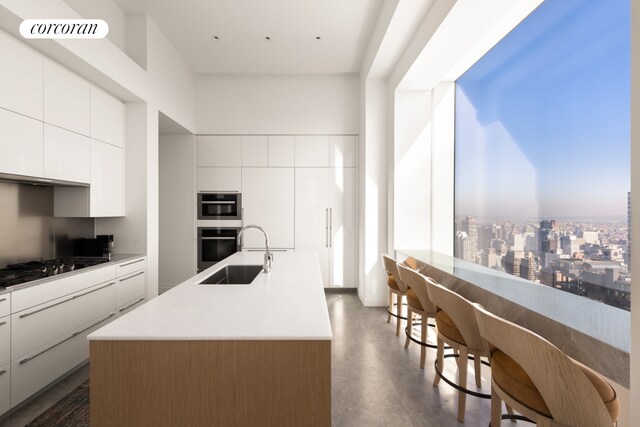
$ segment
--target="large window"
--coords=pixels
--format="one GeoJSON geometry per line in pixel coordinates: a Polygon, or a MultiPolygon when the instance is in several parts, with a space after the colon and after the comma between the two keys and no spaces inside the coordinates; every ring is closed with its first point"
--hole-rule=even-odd
{"type": "Polygon", "coordinates": [[[455,251],[457,257],[539,283],[629,310],[630,298],[630,0],[547,0],[463,75],[457,81],[456,98],[455,251]]]}

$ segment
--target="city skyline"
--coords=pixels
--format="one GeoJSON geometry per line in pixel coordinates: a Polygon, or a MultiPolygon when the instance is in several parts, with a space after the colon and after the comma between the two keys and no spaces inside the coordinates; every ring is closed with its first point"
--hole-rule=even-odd
{"type": "Polygon", "coordinates": [[[630,80],[630,41],[629,4],[628,0],[582,2],[570,0],[553,0],[545,2],[457,81],[456,100],[456,215],[503,218],[566,218],[576,216],[605,220],[612,217],[624,219],[626,215],[626,196],[630,186],[630,111],[629,102],[630,80]]]}

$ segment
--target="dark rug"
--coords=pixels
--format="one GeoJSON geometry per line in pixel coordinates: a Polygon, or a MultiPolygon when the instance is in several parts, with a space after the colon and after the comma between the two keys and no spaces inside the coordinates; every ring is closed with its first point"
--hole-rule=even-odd
{"type": "Polygon", "coordinates": [[[74,427],[89,426],[89,380],[87,380],[60,400],[30,423],[26,427],[74,427]]]}

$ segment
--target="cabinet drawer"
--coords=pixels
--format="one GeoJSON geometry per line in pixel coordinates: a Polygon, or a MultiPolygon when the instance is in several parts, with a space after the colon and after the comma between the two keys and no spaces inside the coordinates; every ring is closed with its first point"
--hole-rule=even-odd
{"type": "Polygon", "coordinates": [[[110,265],[93,270],[84,271],[68,277],[55,280],[51,282],[18,291],[12,293],[12,312],[16,313],[34,306],[77,292],[81,291],[95,285],[115,279],[115,265],[110,265]]]}
{"type": "Polygon", "coordinates": [[[12,385],[11,390],[11,406],[14,407],[39,390],[88,359],[89,355],[89,343],[87,339],[87,335],[110,321],[115,317],[115,312],[102,316],[52,342],[45,345],[16,360],[12,361],[11,366],[12,385]]]}
{"type": "Polygon", "coordinates": [[[140,270],[145,269],[146,265],[146,258],[142,257],[144,258],[140,258],[126,261],[121,263],[116,266],[116,277],[121,277],[140,270]]]}
{"type": "Polygon", "coordinates": [[[0,366],[0,415],[1,415],[10,409],[11,405],[10,404],[10,364],[5,364],[7,365],[0,366]]]}
{"type": "Polygon", "coordinates": [[[143,296],[138,298],[133,301],[128,303],[123,306],[118,308],[116,312],[117,316],[120,317],[142,305],[145,301],[147,299],[143,296]]]}
{"type": "Polygon", "coordinates": [[[146,275],[144,271],[140,271],[131,275],[117,279],[116,290],[116,307],[121,307],[126,304],[137,298],[143,297],[145,294],[146,275]]]}
{"type": "Polygon", "coordinates": [[[11,331],[11,316],[6,316],[4,317],[0,317],[0,365],[8,364],[10,360],[10,353],[11,331]]]}
{"type": "Polygon", "coordinates": [[[50,342],[80,326],[100,315],[114,311],[115,280],[84,291],[72,294],[23,311],[12,315],[12,343],[11,348],[12,360],[18,358],[27,353],[50,342]]]}
{"type": "Polygon", "coordinates": [[[4,294],[0,295],[0,317],[6,316],[6,315],[10,314],[11,296],[11,294],[7,293],[8,294],[4,294]]]}

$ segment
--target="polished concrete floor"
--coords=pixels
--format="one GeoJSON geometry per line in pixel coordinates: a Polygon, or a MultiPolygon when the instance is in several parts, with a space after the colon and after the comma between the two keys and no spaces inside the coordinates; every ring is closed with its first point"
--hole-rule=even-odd
{"type": "MultiPolygon", "coordinates": [[[[404,349],[404,333],[399,338],[395,334],[395,318],[388,325],[386,308],[368,308],[363,306],[355,293],[328,293],[327,300],[334,337],[332,344],[332,422],[335,427],[358,426],[417,426],[463,426],[472,427],[489,425],[490,401],[468,396],[465,424],[457,423],[457,391],[443,382],[436,388],[432,386],[434,371],[435,350],[427,349],[426,369],[419,369],[419,345],[411,343],[408,349],[404,349]]],[[[88,376],[88,370],[85,366],[33,400],[11,416],[0,422],[0,426],[24,426],[85,380],[88,376]]],[[[457,378],[456,363],[450,359],[445,361],[445,372],[448,378],[457,378]]],[[[489,368],[483,367],[483,392],[489,393],[489,368]]],[[[516,426],[528,424],[503,421],[503,425],[516,426]]],[[[469,373],[470,387],[474,387],[471,364],[469,373]]]]}

